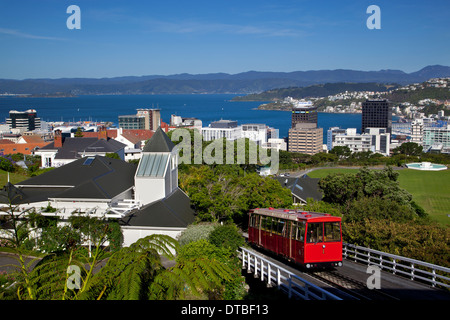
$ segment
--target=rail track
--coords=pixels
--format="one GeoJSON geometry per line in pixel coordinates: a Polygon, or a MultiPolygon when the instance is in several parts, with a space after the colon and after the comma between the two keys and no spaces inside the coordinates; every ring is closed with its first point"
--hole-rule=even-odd
{"type": "Polygon", "coordinates": [[[386,301],[399,300],[399,299],[382,291],[379,289],[369,289],[366,283],[357,280],[341,274],[335,270],[327,270],[325,271],[318,271],[308,272],[307,274],[314,278],[327,284],[345,293],[344,299],[368,301],[376,300],[377,301],[386,301]]]}
{"type": "Polygon", "coordinates": [[[364,281],[362,281],[340,274],[337,269],[316,271],[303,269],[298,265],[271,252],[264,248],[251,245],[252,249],[283,264],[297,271],[300,277],[306,276],[323,283],[335,289],[332,293],[342,297],[345,300],[376,301],[400,300],[378,289],[369,289],[364,281]]]}

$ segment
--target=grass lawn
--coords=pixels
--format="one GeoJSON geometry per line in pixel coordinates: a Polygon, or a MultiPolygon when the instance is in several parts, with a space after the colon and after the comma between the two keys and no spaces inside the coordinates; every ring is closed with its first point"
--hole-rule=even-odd
{"type": "MultiPolygon", "coordinates": [[[[25,180],[29,178],[30,177],[24,174],[13,173],[9,173],[9,179],[12,184],[16,184],[17,183],[25,180]]],[[[0,188],[4,188],[3,187],[8,181],[8,174],[6,171],[2,170],[0,170],[0,188]]]]}
{"type": "MultiPolygon", "coordinates": [[[[397,170],[399,174],[399,182],[400,186],[412,194],[414,201],[424,208],[427,213],[435,220],[444,225],[450,226],[450,217],[446,216],[450,213],[450,169],[443,171],[439,171],[435,172],[431,171],[422,171],[409,169],[397,170]]],[[[331,173],[339,172],[344,173],[356,173],[358,169],[332,168],[330,169],[321,169],[312,171],[307,175],[313,178],[321,178],[331,173]]]]}

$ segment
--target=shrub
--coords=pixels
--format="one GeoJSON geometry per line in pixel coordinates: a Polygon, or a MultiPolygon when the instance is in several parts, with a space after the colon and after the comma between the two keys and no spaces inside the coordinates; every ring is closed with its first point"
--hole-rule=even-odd
{"type": "Polygon", "coordinates": [[[183,231],[178,238],[179,244],[181,247],[193,241],[196,241],[204,239],[207,240],[209,236],[209,234],[220,224],[216,223],[199,223],[201,224],[197,224],[189,225],[186,230],[183,231]]]}
{"type": "Polygon", "coordinates": [[[242,235],[234,224],[227,224],[225,225],[221,225],[215,228],[209,235],[208,240],[213,244],[218,247],[223,247],[229,249],[233,254],[237,251],[239,247],[243,246],[245,243],[244,239],[242,235]]]}
{"type": "Polygon", "coordinates": [[[238,300],[243,298],[246,292],[245,286],[245,279],[241,274],[241,270],[239,260],[237,257],[230,257],[230,253],[228,249],[224,247],[214,245],[205,239],[203,239],[196,241],[192,241],[183,247],[181,249],[178,254],[177,260],[187,260],[195,258],[200,259],[206,259],[209,261],[213,259],[217,260],[227,265],[232,269],[231,278],[221,280],[222,284],[221,286],[207,292],[209,300],[210,299],[238,300]]]}

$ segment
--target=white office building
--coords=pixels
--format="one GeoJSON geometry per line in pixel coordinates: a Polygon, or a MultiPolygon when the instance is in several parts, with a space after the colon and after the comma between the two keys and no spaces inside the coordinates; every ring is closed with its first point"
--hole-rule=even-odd
{"type": "Polygon", "coordinates": [[[208,141],[224,138],[228,140],[233,141],[241,138],[241,132],[242,130],[240,126],[237,126],[237,121],[227,120],[220,120],[211,123],[208,127],[203,127],[202,132],[203,140],[208,141]]]}
{"type": "Polygon", "coordinates": [[[429,127],[424,129],[423,143],[423,147],[424,151],[434,151],[431,149],[435,149],[434,152],[450,153],[450,124],[445,127],[429,127]]]}
{"type": "Polygon", "coordinates": [[[268,132],[267,126],[264,124],[245,124],[241,125],[241,138],[248,138],[248,139],[257,143],[257,145],[261,146],[267,142],[268,132]]]}
{"type": "Polygon", "coordinates": [[[335,134],[335,140],[331,146],[347,146],[353,152],[364,152],[371,151],[375,153],[380,153],[384,155],[389,155],[390,145],[390,134],[386,132],[386,128],[367,128],[363,134],[356,133],[356,128],[350,128],[345,130],[345,134],[335,134]]]}

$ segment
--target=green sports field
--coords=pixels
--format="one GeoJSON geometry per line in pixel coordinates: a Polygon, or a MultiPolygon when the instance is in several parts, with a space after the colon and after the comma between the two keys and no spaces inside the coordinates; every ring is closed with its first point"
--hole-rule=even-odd
{"type": "MultiPolygon", "coordinates": [[[[398,169],[400,186],[412,194],[415,201],[424,208],[427,213],[434,219],[444,225],[450,225],[450,217],[446,216],[450,213],[450,169],[443,171],[423,171],[408,169],[403,169],[399,171],[398,169]]],[[[337,168],[335,169],[320,169],[312,171],[307,175],[313,178],[320,178],[334,172],[351,173],[357,172],[357,169],[349,169],[337,168]]]]}

